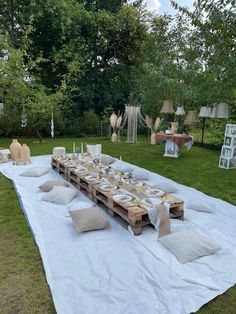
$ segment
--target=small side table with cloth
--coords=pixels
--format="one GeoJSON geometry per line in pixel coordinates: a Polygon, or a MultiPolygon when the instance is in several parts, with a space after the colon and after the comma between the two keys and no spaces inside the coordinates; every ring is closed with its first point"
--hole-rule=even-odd
{"type": "Polygon", "coordinates": [[[159,143],[163,141],[165,141],[165,152],[164,156],[169,157],[173,157],[178,158],[179,154],[179,149],[182,145],[183,146],[187,147],[188,151],[192,146],[193,144],[193,140],[191,136],[183,134],[170,134],[160,133],[156,133],[156,142],[159,143]]]}

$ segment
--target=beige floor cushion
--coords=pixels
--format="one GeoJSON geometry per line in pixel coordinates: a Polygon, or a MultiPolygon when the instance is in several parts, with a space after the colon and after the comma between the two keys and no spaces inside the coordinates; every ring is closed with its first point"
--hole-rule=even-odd
{"type": "Polygon", "coordinates": [[[20,176],[31,177],[39,177],[47,173],[49,169],[44,167],[36,167],[28,169],[27,170],[20,174],[20,176]]]}
{"type": "Polygon", "coordinates": [[[90,231],[94,230],[103,229],[109,226],[109,222],[104,218],[99,209],[99,208],[95,207],[91,207],[91,208],[82,209],[78,210],[70,210],[69,212],[76,229],[79,232],[90,231]]]}
{"type": "Polygon", "coordinates": [[[158,239],[161,244],[171,252],[175,255],[179,262],[184,264],[188,262],[193,261],[201,257],[213,254],[221,248],[214,242],[194,229],[186,229],[188,230],[179,231],[160,238],[158,239]]]}
{"type": "Polygon", "coordinates": [[[54,186],[52,190],[43,196],[42,199],[43,201],[55,203],[62,204],[66,205],[67,204],[75,197],[78,195],[78,191],[77,191],[74,189],[67,187],[58,186],[54,186]]]}
{"type": "Polygon", "coordinates": [[[47,181],[39,186],[39,190],[40,189],[45,192],[48,192],[52,190],[54,186],[62,186],[67,187],[68,185],[68,184],[62,181],[56,180],[50,180],[48,181],[47,181]]]}
{"type": "Polygon", "coordinates": [[[110,156],[106,155],[102,155],[101,158],[101,163],[105,165],[109,165],[115,162],[116,160],[116,159],[110,156]]]}

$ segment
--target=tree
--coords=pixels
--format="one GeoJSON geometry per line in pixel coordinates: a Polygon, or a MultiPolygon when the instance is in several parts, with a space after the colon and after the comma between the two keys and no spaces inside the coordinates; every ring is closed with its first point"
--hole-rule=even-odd
{"type": "Polygon", "coordinates": [[[0,64],[0,97],[4,105],[4,115],[8,123],[10,123],[12,129],[10,130],[4,123],[5,118],[1,120],[1,126],[2,132],[7,132],[9,133],[4,135],[19,135],[21,126],[21,116],[23,111],[27,114],[29,123],[30,123],[34,133],[41,140],[41,136],[40,132],[45,128],[45,123],[49,124],[52,107],[59,103],[62,96],[59,92],[52,94],[48,94],[44,86],[37,84],[34,79],[27,70],[24,64],[23,57],[23,53],[21,50],[12,48],[5,37],[1,36],[1,41],[2,45],[0,48],[1,53],[0,64]]]}

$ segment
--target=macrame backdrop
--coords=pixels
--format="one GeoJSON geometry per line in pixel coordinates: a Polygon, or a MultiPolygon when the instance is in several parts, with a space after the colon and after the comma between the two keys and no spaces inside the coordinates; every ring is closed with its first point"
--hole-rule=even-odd
{"type": "Polygon", "coordinates": [[[127,142],[130,143],[136,143],[137,141],[137,126],[139,121],[142,125],[142,126],[146,127],[145,119],[143,117],[141,113],[141,107],[139,106],[132,106],[126,105],[125,107],[125,111],[124,115],[122,119],[122,124],[120,125],[120,129],[124,128],[125,127],[127,121],[127,142]]]}

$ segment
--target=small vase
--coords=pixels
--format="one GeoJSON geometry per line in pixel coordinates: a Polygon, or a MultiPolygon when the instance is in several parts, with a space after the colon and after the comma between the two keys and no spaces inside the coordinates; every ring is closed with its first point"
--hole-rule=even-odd
{"type": "Polygon", "coordinates": [[[176,134],[178,131],[178,122],[171,122],[171,130],[173,134],[176,134]]]}
{"type": "Polygon", "coordinates": [[[29,147],[25,144],[23,144],[21,148],[20,154],[20,158],[21,160],[26,162],[30,162],[30,151],[29,147]]]}
{"type": "Polygon", "coordinates": [[[117,142],[118,137],[116,133],[115,132],[112,134],[111,141],[113,142],[117,142]]]}
{"type": "Polygon", "coordinates": [[[156,138],[156,134],[157,133],[153,132],[152,131],[150,143],[153,145],[156,145],[157,143],[156,138]]]}
{"type": "Polygon", "coordinates": [[[15,160],[20,159],[21,151],[21,144],[16,140],[18,139],[13,139],[11,144],[9,148],[10,150],[11,155],[11,159],[14,161],[15,160]]]}

